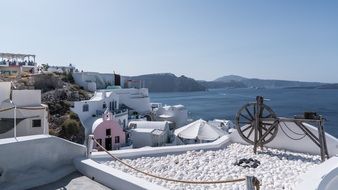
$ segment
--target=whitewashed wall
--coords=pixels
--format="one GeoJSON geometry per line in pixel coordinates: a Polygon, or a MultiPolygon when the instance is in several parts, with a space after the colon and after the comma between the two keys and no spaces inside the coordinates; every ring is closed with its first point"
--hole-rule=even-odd
{"type": "Polygon", "coordinates": [[[9,99],[10,97],[11,83],[9,82],[0,82],[0,103],[4,101],[5,100],[9,99]]]}
{"type": "Polygon", "coordinates": [[[0,184],[1,190],[16,190],[27,189],[50,183],[58,180],[76,170],[73,164],[73,158],[80,156],[85,156],[86,152],[86,147],[57,137],[46,135],[35,135],[33,136],[20,137],[16,139],[12,138],[6,139],[0,139],[0,184]]]}
{"type": "Polygon", "coordinates": [[[37,106],[41,105],[41,90],[13,90],[12,93],[12,101],[18,106],[37,106]]]}
{"type": "MultiPolygon", "coordinates": [[[[18,123],[17,122],[16,131],[18,137],[21,136],[35,135],[42,134],[49,134],[49,133],[48,112],[44,109],[34,110],[24,110],[18,109],[16,114],[18,119],[19,118],[32,117],[24,120],[18,123]],[[41,121],[41,127],[32,127],[32,120],[36,120],[34,119],[40,119],[41,121]]],[[[0,113],[0,118],[13,118],[14,116],[14,110],[15,109],[0,113]]],[[[5,133],[0,134],[0,139],[5,138],[9,138],[14,137],[14,126],[13,124],[13,129],[10,130],[5,133]]]]}
{"type": "MultiPolygon", "coordinates": [[[[267,144],[266,146],[268,147],[280,149],[284,149],[292,151],[305,153],[316,154],[320,154],[320,149],[317,145],[313,143],[309,137],[306,137],[300,140],[293,140],[288,137],[283,133],[281,129],[279,129],[277,135],[274,139],[274,140],[267,144]]],[[[338,154],[338,140],[334,137],[326,133],[326,138],[328,149],[329,155],[332,156],[338,154]]],[[[239,135],[236,129],[233,129],[233,131],[230,135],[233,142],[239,142],[237,143],[247,144],[239,135]]],[[[286,122],[287,126],[295,132],[301,134],[303,133],[294,123],[286,122]]],[[[306,125],[311,132],[317,136],[318,136],[318,132],[317,128],[311,125],[305,123],[304,125],[306,125]]],[[[290,136],[296,139],[302,137],[294,134],[286,128],[283,128],[286,133],[290,136]]],[[[282,127],[284,127],[283,124],[282,127]]]]}

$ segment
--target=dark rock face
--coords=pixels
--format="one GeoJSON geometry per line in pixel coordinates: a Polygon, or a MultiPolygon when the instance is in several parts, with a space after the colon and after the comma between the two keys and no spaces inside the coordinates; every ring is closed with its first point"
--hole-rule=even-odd
{"type": "Polygon", "coordinates": [[[40,89],[43,93],[48,91],[57,89],[63,87],[63,82],[60,78],[55,75],[51,74],[47,74],[43,75],[37,75],[33,76],[33,85],[35,89],[40,89]]]}
{"type": "Polygon", "coordinates": [[[145,83],[145,87],[149,89],[150,92],[182,92],[201,91],[205,91],[206,89],[207,88],[200,84],[198,82],[191,78],[189,78],[183,75],[179,77],[175,76],[174,74],[168,73],[165,73],[161,74],[154,74],[144,75],[129,77],[125,77],[126,79],[131,80],[143,80],[145,83]]]}

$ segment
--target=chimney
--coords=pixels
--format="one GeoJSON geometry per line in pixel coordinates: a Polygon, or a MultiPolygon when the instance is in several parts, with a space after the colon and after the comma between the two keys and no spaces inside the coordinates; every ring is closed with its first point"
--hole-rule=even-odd
{"type": "Polygon", "coordinates": [[[117,86],[121,86],[121,76],[118,74],[114,74],[114,78],[115,84],[113,85],[117,86]]]}

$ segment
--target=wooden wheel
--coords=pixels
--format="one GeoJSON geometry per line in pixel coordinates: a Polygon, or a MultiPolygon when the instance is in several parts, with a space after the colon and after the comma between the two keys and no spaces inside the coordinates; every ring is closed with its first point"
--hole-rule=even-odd
{"type": "Polygon", "coordinates": [[[241,108],[238,112],[236,116],[236,124],[237,130],[240,136],[248,143],[253,144],[258,141],[261,146],[268,143],[272,141],[277,134],[278,130],[278,121],[276,115],[269,106],[263,104],[259,105],[256,103],[248,103],[241,108]],[[255,138],[256,135],[256,140],[255,138]]]}

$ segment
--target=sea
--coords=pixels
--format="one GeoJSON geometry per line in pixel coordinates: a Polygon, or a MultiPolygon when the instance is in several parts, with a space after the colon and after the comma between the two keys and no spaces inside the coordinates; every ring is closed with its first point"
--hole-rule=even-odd
{"type": "Polygon", "coordinates": [[[296,115],[303,115],[304,112],[315,112],[323,116],[326,120],[324,127],[325,131],[338,138],[338,90],[328,89],[257,89],[252,88],[248,89],[209,89],[208,91],[198,92],[184,92],[162,93],[150,93],[151,102],[156,102],[171,105],[182,104],[189,110],[189,118],[194,120],[201,118],[205,120],[221,119],[234,120],[236,114],[243,105],[250,102],[255,102],[256,96],[263,96],[267,105],[275,112],[278,117],[293,117],[296,115]]]}

